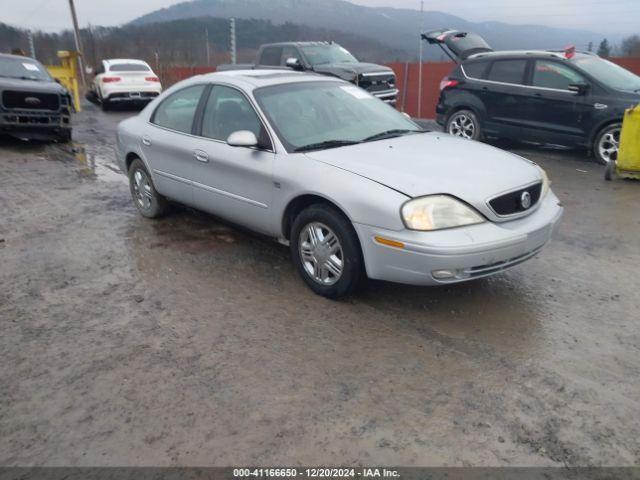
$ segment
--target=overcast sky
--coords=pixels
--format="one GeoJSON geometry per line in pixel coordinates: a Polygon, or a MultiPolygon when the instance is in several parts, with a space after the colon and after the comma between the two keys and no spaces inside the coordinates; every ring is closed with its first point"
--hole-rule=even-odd
{"type": "MultiPolygon", "coordinates": [[[[439,0],[425,0],[425,10],[437,10],[453,14],[472,21],[495,20],[511,23],[530,23],[587,29],[605,33],[640,33],[640,0],[458,0],[454,2],[439,0]]],[[[68,27],[70,22],[66,0],[0,0],[3,5],[0,11],[0,21],[21,26],[51,30],[68,27]]],[[[133,19],[145,13],[180,2],[182,0],[75,0],[80,21],[83,26],[90,22],[95,25],[117,25],[133,19]]],[[[388,6],[420,9],[420,0],[350,0],[356,3],[373,6],[388,6]]]]}

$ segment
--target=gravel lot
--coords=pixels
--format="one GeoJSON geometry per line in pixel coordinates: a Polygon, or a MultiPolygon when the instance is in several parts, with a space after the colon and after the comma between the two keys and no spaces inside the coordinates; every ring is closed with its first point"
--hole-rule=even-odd
{"type": "Polygon", "coordinates": [[[115,125],[133,112],[103,113],[90,104],[76,119],[76,147],[0,141],[0,465],[158,466],[175,465],[351,465],[639,465],[640,461],[640,305],[638,287],[640,264],[640,183],[627,181],[603,182],[603,168],[586,159],[584,153],[520,146],[513,150],[540,163],[549,173],[567,212],[552,244],[537,258],[495,278],[447,288],[418,288],[373,282],[366,291],[345,302],[332,302],[313,295],[297,277],[285,247],[181,207],[161,221],[145,220],[135,212],[125,179],[112,162],[115,125]]]}

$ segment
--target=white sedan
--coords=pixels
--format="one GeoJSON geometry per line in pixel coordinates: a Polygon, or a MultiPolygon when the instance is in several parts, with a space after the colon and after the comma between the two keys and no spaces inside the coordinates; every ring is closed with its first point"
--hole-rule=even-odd
{"type": "Polygon", "coordinates": [[[158,77],[145,61],[130,59],[111,59],[102,61],[96,72],[93,88],[96,97],[100,102],[105,111],[115,104],[139,104],[143,105],[151,101],[162,92],[162,87],[158,77]]]}

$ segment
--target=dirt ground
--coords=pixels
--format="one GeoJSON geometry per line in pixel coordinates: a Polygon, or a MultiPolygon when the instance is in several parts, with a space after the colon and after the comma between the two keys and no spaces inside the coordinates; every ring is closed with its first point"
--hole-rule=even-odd
{"type": "Polygon", "coordinates": [[[135,212],[124,176],[117,172],[112,153],[115,125],[133,112],[103,113],[91,105],[76,118],[75,147],[34,144],[2,139],[0,154],[0,466],[328,465],[533,466],[571,465],[637,466],[640,462],[640,307],[638,284],[640,264],[640,182],[603,182],[603,167],[590,162],[582,153],[519,146],[514,150],[547,168],[567,212],[554,240],[539,257],[495,278],[447,288],[418,288],[375,282],[364,292],[345,302],[332,302],[311,294],[294,272],[286,248],[193,211],[179,208],[162,221],[145,220],[135,212]]]}

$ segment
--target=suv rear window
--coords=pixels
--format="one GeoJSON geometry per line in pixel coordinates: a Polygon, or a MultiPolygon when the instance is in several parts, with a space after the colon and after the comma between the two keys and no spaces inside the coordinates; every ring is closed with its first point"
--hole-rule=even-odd
{"type": "Polygon", "coordinates": [[[463,67],[465,73],[467,77],[471,78],[480,79],[484,78],[484,76],[487,66],[488,62],[484,61],[480,62],[476,62],[465,64],[463,67]]]}
{"type": "Polygon", "coordinates": [[[109,72],[149,72],[150,70],[148,66],[142,64],[132,63],[121,63],[117,64],[113,64],[109,66],[109,72]]]}
{"type": "Polygon", "coordinates": [[[493,63],[488,76],[488,80],[505,83],[516,84],[524,84],[524,78],[527,60],[499,60],[493,62],[493,63]]]}

